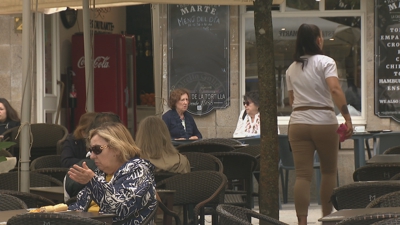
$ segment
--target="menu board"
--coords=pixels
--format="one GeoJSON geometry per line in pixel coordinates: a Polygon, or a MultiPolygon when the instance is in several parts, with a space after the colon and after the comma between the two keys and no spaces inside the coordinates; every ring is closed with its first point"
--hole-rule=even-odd
{"type": "Polygon", "coordinates": [[[211,112],[215,109],[225,108],[229,106],[230,100],[230,92],[229,87],[230,83],[229,68],[229,6],[211,5],[168,5],[168,65],[169,91],[179,88],[186,88],[190,91],[188,112],[195,115],[205,115],[211,112]]]}
{"type": "Polygon", "coordinates": [[[375,100],[375,114],[380,117],[389,117],[400,123],[400,0],[375,0],[375,36],[375,100]]]}

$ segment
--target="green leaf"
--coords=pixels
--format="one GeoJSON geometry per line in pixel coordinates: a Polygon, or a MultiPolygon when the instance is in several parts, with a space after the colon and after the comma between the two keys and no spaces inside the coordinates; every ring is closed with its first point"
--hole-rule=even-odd
{"type": "Polygon", "coordinates": [[[7,142],[0,142],[0,149],[6,149],[16,144],[15,142],[9,142],[5,141],[7,142]]]}
{"type": "Polygon", "coordinates": [[[0,156],[0,162],[7,161],[7,158],[4,156],[0,156]]]}

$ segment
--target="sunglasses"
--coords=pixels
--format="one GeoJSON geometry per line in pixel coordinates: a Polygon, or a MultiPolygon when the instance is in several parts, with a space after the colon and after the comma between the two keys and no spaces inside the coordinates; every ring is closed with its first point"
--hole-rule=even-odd
{"type": "Polygon", "coordinates": [[[250,104],[250,102],[249,101],[245,101],[244,100],[243,105],[247,106],[245,105],[249,106],[250,104]]]}
{"type": "Polygon", "coordinates": [[[103,150],[104,149],[110,146],[106,145],[95,145],[93,146],[92,146],[88,148],[89,152],[91,152],[92,154],[92,152],[97,155],[101,154],[103,150]]]}

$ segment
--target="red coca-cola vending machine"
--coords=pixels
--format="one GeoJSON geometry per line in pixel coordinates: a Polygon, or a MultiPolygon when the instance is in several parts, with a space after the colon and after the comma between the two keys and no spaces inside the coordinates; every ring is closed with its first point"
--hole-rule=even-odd
{"type": "MultiPolygon", "coordinates": [[[[93,64],[94,70],[94,108],[96,112],[112,112],[118,114],[133,136],[136,129],[136,89],[135,40],[133,36],[128,36],[116,34],[94,34],[94,60],[93,64]]],[[[72,110],[75,126],[78,123],[80,116],[86,112],[86,90],[83,34],[76,34],[72,36],[72,67],[74,74],[72,78],[72,84],[76,90],[76,108],[72,110]]],[[[71,116],[66,117],[71,119],[71,116]]]]}

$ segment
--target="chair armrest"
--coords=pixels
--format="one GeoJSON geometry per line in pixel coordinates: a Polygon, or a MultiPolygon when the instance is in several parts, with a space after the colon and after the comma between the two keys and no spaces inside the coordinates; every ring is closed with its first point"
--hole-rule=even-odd
{"type": "Polygon", "coordinates": [[[174,217],[176,225],[181,225],[181,222],[179,216],[174,212],[168,209],[161,201],[157,200],[158,201],[158,205],[160,209],[161,208],[163,212],[170,216],[174,217]]]}

